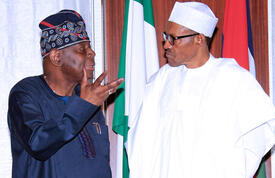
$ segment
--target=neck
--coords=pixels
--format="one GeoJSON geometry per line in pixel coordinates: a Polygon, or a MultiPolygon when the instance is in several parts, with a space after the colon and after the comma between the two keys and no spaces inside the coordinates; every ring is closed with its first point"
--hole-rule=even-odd
{"type": "Polygon", "coordinates": [[[190,63],[184,65],[188,68],[196,68],[200,67],[205,64],[208,60],[210,56],[210,54],[208,50],[206,51],[202,51],[196,54],[198,55],[194,56],[192,60],[190,60],[190,63]]]}
{"type": "Polygon", "coordinates": [[[74,89],[77,84],[78,83],[73,83],[65,80],[63,79],[59,79],[55,74],[54,78],[52,75],[47,74],[43,74],[43,76],[45,80],[48,85],[52,90],[55,94],[62,96],[72,96],[74,89]]]}

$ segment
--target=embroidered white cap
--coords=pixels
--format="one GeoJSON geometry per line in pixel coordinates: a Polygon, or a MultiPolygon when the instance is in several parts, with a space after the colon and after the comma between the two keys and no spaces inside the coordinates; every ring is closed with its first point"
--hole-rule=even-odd
{"type": "Polygon", "coordinates": [[[212,35],[215,29],[218,19],[207,5],[199,2],[176,2],[174,6],[168,21],[174,22],[187,28],[197,32],[203,34],[208,37],[212,37],[212,35]]]}

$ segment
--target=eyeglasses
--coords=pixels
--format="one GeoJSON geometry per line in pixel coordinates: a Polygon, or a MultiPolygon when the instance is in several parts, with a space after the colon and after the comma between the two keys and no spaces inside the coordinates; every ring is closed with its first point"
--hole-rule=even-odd
{"type": "Polygon", "coordinates": [[[174,36],[166,34],[164,31],[162,34],[164,42],[163,41],[163,45],[167,39],[169,43],[173,46],[174,45],[174,41],[180,39],[193,36],[198,35],[200,34],[198,33],[196,33],[188,35],[174,37],[174,36]]]}

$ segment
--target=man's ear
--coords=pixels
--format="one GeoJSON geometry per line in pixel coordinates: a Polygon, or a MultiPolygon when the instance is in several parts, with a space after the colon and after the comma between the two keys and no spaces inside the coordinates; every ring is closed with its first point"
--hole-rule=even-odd
{"type": "Polygon", "coordinates": [[[61,51],[55,48],[51,50],[49,54],[49,57],[52,64],[56,66],[61,66],[62,64],[61,55],[61,51]]]}
{"type": "Polygon", "coordinates": [[[203,43],[203,41],[204,43],[206,39],[204,35],[202,34],[198,34],[200,35],[196,35],[195,38],[197,44],[202,45],[203,43]]]}

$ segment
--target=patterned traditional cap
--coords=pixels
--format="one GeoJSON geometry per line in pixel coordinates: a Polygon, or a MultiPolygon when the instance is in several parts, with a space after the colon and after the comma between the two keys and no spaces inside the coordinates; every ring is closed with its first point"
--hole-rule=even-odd
{"type": "Polygon", "coordinates": [[[85,21],[83,19],[76,11],[70,10],[61,10],[61,11],[55,14],[49,16],[42,21],[40,22],[39,26],[42,31],[41,36],[40,44],[41,48],[41,53],[43,58],[47,55],[49,54],[50,50],[54,48],[61,49],[81,42],[86,41],[90,41],[86,31],[85,21]]]}
{"type": "Polygon", "coordinates": [[[198,2],[186,2],[180,3],[182,2],[176,2],[169,18],[169,21],[174,22],[185,27],[197,32],[203,34],[208,37],[212,37],[215,28],[218,21],[214,14],[209,7],[205,4],[198,2]]]}

